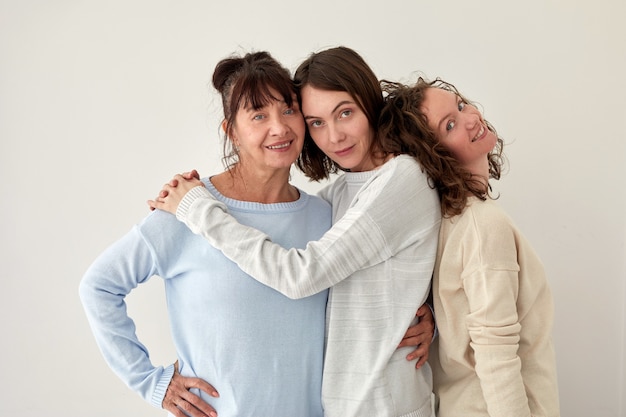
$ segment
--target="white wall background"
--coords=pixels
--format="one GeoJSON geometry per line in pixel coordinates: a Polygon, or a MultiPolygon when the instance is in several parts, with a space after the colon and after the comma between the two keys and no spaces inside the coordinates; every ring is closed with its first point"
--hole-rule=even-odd
{"type": "MultiPolygon", "coordinates": [[[[3,268],[0,302],[1,416],[163,416],[164,412],[151,407],[129,390],[105,366],[84,317],[77,293],[78,282],[91,261],[149,211],[145,204],[173,174],[196,167],[203,174],[221,171],[218,132],[219,104],[209,85],[215,63],[233,51],[268,50],[291,70],[312,51],[343,44],[360,51],[380,77],[410,81],[416,71],[450,80],[485,107],[486,114],[509,144],[507,151],[511,168],[497,186],[502,203],[536,247],[545,263],[556,302],[555,340],[558,360],[563,417],[626,417],[626,247],[626,103],[626,6],[622,0],[570,1],[542,0],[504,1],[353,1],[317,0],[313,2],[254,1],[76,0],[0,0],[0,264],[3,268]]],[[[131,312],[157,364],[174,361],[160,280],[156,278],[130,296],[131,312]]],[[[295,174],[295,182],[309,192],[319,189],[295,174]]]]}

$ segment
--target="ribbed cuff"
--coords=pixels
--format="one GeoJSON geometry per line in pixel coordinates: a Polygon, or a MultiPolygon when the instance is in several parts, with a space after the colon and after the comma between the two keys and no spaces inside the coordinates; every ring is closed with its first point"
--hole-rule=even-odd
{"type": "Polygon", "coordinates": [[[176,215],[177,219],[184,222],[187,216],[189,209],[191,205],[196,199],[204,197],[213,198],[209,191],[203,186],[196,186],[188,191],[183,198],[179,204],[176,211],[176,215]]]}
{"type": "Polygon", "coordinates": [[[165,368],[156,386],[153,394],[151,400],[151,404],[157,408],[161,409],[163,408],[162,404],[167,390],[174,374],[174,363],[165,368]]]}

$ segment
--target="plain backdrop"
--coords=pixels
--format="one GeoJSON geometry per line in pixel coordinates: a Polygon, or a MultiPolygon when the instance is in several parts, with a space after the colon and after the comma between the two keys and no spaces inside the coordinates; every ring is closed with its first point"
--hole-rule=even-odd
{"type": "MultiPolygon", "coordinates": [[[[626,289],[626,103],[626,7],[623,0],[427,1],[317,0],[313,2],[254,1],[132,0],[87,1],[73,0],[0,0],[0,264],[3,268],[0,294],[1,366],[0,416],[164,416],[127,388],[105,365],[86,321],[76,290],[83,273],[96,256],[149,212],[145,201],[153,197],[173,174],[195,168],[205,175],[221,171],[220,103],[209,82],[216,62],[232,53],[266,49],[292,71],[311,52],[343,44],[359,51],[381,78],[410,82],[419,74],[451,80],[466,95],[481,104],[487,117],[506,141],[509,169],[495,186],[502,204],[533,244],[545,263],[556,305],[555,338],[563,417],[626,417],[625,311],[626,289]]],[[[156,364],[168,364],[175,360],[164,301],[162,280],[155,278],[129,296],[130,312],[156,364]]],[[[308,192],[316,192],[323,184],[310,183],[294,170],[293,182],[308,192]]]]}

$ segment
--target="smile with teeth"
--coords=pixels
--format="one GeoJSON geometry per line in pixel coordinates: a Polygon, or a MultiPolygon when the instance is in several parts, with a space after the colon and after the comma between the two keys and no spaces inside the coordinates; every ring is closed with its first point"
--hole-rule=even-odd
{"type": "Polygon", "coordinates": [[[485,130],[485,129],[484,125],[481,125],[480,129],[476,136],[473,138],[471,142],[475,142],[477,140],[484,134],[485,130]]]}
{"type": "Polygon", "coordinates": [[[266,148],[272,150],[274,150],[286,148],[290,146],[292,142],[293,141],[289,141],[280,144],[267,146],[266,148]]]}

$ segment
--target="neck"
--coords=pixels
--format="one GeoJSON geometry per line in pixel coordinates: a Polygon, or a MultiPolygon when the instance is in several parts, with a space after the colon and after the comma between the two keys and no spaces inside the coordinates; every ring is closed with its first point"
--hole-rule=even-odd
{"type": "Polygon", "coordinates": [[[381,151],[376,151],[370,154],[370,164],[365,166],[364,169],[358,170],[353,170],[353,172],[364,171],[371,171],[375,170],[379,168],[395,156],[395,155],[381,151]]]}
{"type": "Polygon", "coordinates": [[[290,169],[273,170],[272,172],[261,172],[248,170],[239,163],[231,169],[211,178],[211,181],[218,191],[225,196],[237,200],[267,204],[296,201],[299,197],[299,193],[297,189],[289,183],[290,169]]]}
{"type": "Polygon", "coordinates": [[[489,186],[489,162],[486,158],[483,160],[477,161],[472,164],[463,166],[464,168],[470,172],[475,180],[480,181],[484,184],[486,191],[489,186]]]}

